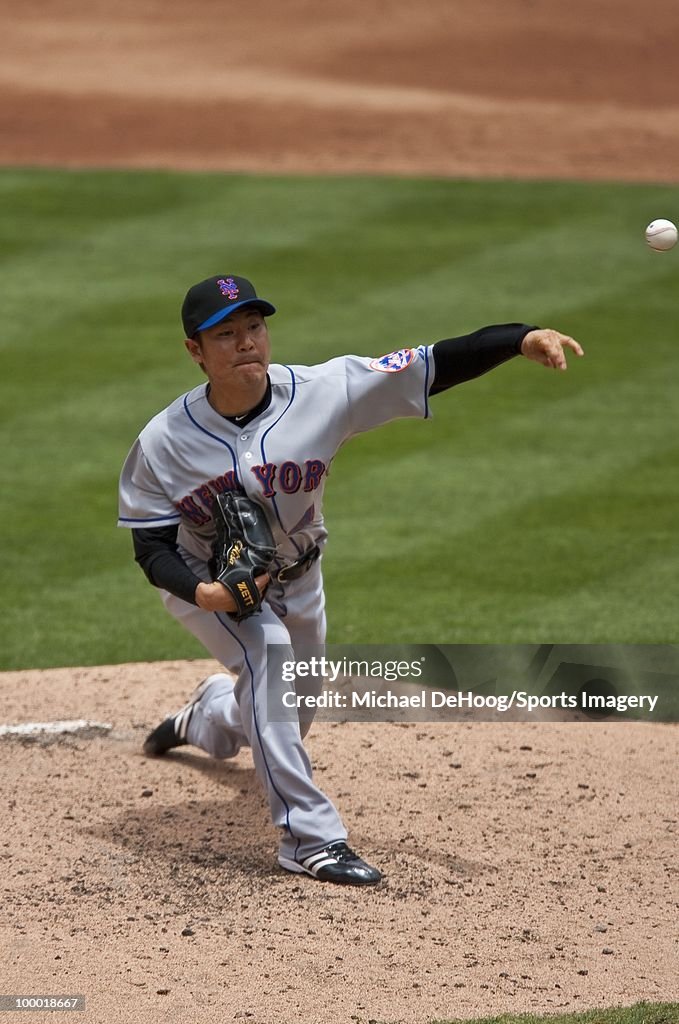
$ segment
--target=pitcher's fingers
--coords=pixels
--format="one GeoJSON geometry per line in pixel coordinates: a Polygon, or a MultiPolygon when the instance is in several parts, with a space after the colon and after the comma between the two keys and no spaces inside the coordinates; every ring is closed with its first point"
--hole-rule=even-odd
{"type": "Polygon", "coordinates": [[[570,348],[577,356],[584,356],[584,351],[580,344],[576,340],[569,336],[565,336],[561,335],[560,340],[561,346],[570,348]]]}

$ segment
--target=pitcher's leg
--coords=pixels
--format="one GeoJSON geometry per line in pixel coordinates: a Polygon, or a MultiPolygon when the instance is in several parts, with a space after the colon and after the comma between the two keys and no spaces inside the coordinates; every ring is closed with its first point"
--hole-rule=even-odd
{"type": "MultiPolygon", "coordinates": [[[[325,598],[320,560],[306,576],[288,587],[288,614],[284,621],[290,635],[295,659],[308,657],[309,653],[307,648],[311,647],[313,655],[323,657],[326,634],[325,598]]],[[[296,681],[295,686],[297,693],[306,696],[319,696],[323,688],[323,679],[309,676],[296,681]]],[[[315,714],[315,709],[307,706],[300,710],[300,726],[302,738],[306,737],[311,727],[315,714]]]]}
{"type": "MultiPolygon", "coordinates": [[[[200,694],[200,698],[189,702],[186,722],[182,724],[185,741],[203,750],[212,756],[221,759],[235,756],[241,747],[249,745],[249,739],[243,727],[236,697],[234,680],[230,675],[218,673],[212,676],[207,686],[200,685],[195,696],[200,694]]],[[[242,650],[213,614],[207,613],[170,594],[161,591],[164,604],[170,613],[201,642],[217,661],[237,674],[242,663],[242,650]]]]}
{"type": "Polygon", "coordinates": [[[298,720],[279,722],[269,720],[266,699],[281,702],[285,693],[294,692],[290,684],[284,682],[280,670],[267,679],[267,643],[285,646],[289,660],[293,654],[288,631],[266,603],[262,612],[236,625],[227,615],[207,613],[168,594],[163,599],[169,611],[202,642],[214,657],[227,667],[238,670],[238,676],[233,694],[210,687],[194,713],[188,728],[187,739],[208,752],[223,757],[226,751],[248,743],[251,747],[256,770],[267,795],[273,823],[283,831],[281,849],[291,858],[313,852],[331,841],[346,838],[346,830],[333,804],[313,782],[310,762],[302,742],[298,720]]]}
{"type": "Polygon", "coordinates": [[[229,620],[221,624],[242,645],[243,665],[235,690],[244,730],[249,740],[256,769],[267,793],[273,823],[282,830],[280,852],[290,859],[303,858],[333,840],[346,839],[346,830],[336,809],[329,799],[313,782],[311,765],[301,737],[299,723],[294,715],[288,721],[276,721],[269,713],[269,708],[282,706],[285,694],[295,694],[292,685],[283,679],[282,662],[294,658],[288,631],[270,609],[265,609],[262,614],[246,620],[237,626],[229,620]],[[272,662],[267,666],[267,644],[276,646],[272,662]]]}
{"type": "Polygon", "coordinates": [[[217,673],[207,679],[203,690],[199,698],[190,708],[190,718],[185,730],[185,737],[188,743],[203,750],[215,758],[220,759],[235,757],[240,748],[249,744],[242,726],[239,709],[235,696],[235,681],[233,676],[225,673],[217,673]]]}

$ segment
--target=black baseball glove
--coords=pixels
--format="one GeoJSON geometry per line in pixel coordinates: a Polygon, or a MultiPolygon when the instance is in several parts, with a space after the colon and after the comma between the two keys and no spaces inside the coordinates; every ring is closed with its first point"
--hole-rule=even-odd
{"type": "Polygon", "coordinates": [[[213,580],[222,583],[232,595],[237,605],[237,611],[228,615],[238,622],[261,610],[262,598],[254,579],[266,573],[270,568],[276,552],[276,544],[264,511],[261,506],[244,495],[226,492],[215,496],[213,503],[213,513],[216,529],[216,535],[210,567],[213,580]]]}

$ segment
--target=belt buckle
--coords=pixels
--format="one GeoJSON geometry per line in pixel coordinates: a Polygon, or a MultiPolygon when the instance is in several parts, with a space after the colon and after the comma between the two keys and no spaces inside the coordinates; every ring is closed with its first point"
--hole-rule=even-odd
{"type": "Polygon", "coordinates": [[[288,566],[284,566],[279,569],[276,575],[276,581],[282,583],[288,581],[288,573],[290,569],[292,569],[295,564],[294,562],[293,565],[288,566]]]}
{"type": "Polygon", "coordinates": [[[276,575],[277,582],[285,582],[290,579],[295,579],[307,573],[320,555],[320,552],[317,545],[315,545],[302,555],[299,559],[287,566],[283,566],[276,575]]]}

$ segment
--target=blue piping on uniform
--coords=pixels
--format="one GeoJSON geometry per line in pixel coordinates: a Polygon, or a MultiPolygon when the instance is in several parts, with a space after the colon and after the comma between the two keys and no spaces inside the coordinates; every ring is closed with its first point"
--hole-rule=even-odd
{"type": "Polygon", "coordinates": [[[424,345],[424,354],[426,367],[425,384],[424,396],[425,414],[424,419],[429,418],[429,405],[428,401],[429,391],[429,364],[428,347],[424,345]]]}
{"type": "MultiPolygon", "coordinates": [[[[290,366],[285,366],[291,375],[292,391],[289,402],[276,420],[264,433],[262,437],[260,446],[263,465],[267,462],[264,445],[264,442],[267,435],[280,421],[290,407],[295,397],[296,391],[296,383],[294,373],[290,366]]],[[[281,519],[275,497],[272,498],[272,503],[281,529],[286,532],[281,519]]],[[[302,553],[301,549],[292,537],[290,538],[297,551],[298,555],[302,553]]]]}
{"type": "Polygon", "coordinates": [[[243,650],[244,659],[250,673],[253,716],[257,737],[267,773],[271,786],[286,810],[286,826],[291,836],[297,840],[295,856],[300,844],[301,838],[295,835],[290,824],[290,809],[287,802],[275,785],[267,760],[259,729],[254,688],[254,672],[250,663],[245,645],[240,639],[219,616],[215,611],[215,616],[220,625],[233,637],[243,650]]]}
{"type": "Polygon", "coordinates": [[[236,480],[242,487],[242,482],[239,477],[238,470],[238,465],[236,459],[235,452],[226,440],[211,432],[198,423],[189,410],[187,401],[188,395],[185,395],[183,404],[185,412],[192,423],[201,431],[224,446],[230,451],[236,480]]]}
{"type": "Polygon", "coordinates": [[[144,518],[127,517],[119,516],[119,522],[158,522],[165,521],[177,518],[181,520],[181,516],[178,512],[167,516],[144,518]]]}

